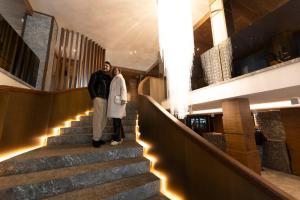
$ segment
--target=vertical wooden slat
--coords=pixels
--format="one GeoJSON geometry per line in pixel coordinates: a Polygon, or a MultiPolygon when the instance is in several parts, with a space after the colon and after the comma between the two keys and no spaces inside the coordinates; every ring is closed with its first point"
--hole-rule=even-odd
{"type": "Polygon", "coordinates": [[[102,49],[102,62],[101,64],[102,68],[101,66],[102,70],[104,68],[105,58],[105,49],[102,49]]]}
{"type": "Polygon", "coordinates": [[[88,52],[87,57],[87,73],[85,85],[86,87],[90,76],[91,70],[91,54],[92,40],[89,40],[88,52]]]}
{"type": "Polygon", "coordinates": [[[81,87],[82,86],[81,82],[82,84],[82,76],[83,78],[82,71],[83,62],[82,59],[83,61],[84,49],[85,39],[83,35],[81,35],[80,45],[79,60],[79,68],[77,78],[77,87],[81,87]]]}
{"type": "Polygon", "coordinates": [[[96,70],[96,44],[94,41],[93,46],[93,50],[94,48],[93,53],[93,74],[96,70]]]}
{"type": "Polygon", "coordinates": [[[96,70],[96,55],[97,45],[98,44],[94,43],[94,47],[93,56],[94,54],[93,59],[93,74],[96,70]]]}
{"type": "Polygon", "coordinates": [[[73,56],[72,58],[73,51],[73,47],[74,35],[74,31],[71,31],[70,36],[71,34],[70,41],[69,51],[68,58],[67,73],[67,77],[65,89],[69,89],[70,88],[71,74],[72,64],[73,56]]]}
{"type": "Polygon", "coordinates": [[[97,70],[97,68],[98,64],[97,66],[98,62],[98,44],[95,44],[95,66],[94,70],[96,73],[97,70]]]}
{"type": "Polygon", "coordinates": [[[65,34],[65,29],[63,28],[61,28],[60,42],[59,44],[58,55],[56,67],[57,71],[56,69],[55,81],[55,85],[54,87],[56,91],[59,87],[59,81],[61,76],[62,70],[62,62],[61,64],[62,58],[62,50],[64,42],[65,34]]]}
{"type": "Polygon", "coordinates": [[[102,55],[103,51],[102,47],[100,47],[99,60],[99,69],[102,70],[103,70],[102,63],[102,58],[103,60],[102,55]]]}
{"type": "Polygon", "coordinates": [[[76,86],[75,87],[76,76],[78,69],[78,63],[79,57],[77,60],[78,51],[79,51],[78,47],[79,37],[79,32],[77,32],[76,35],[76,41],[75,46],[74,59],[73,72],[72,77],[71,88],[75,88],[76,86]]]}
{"type": "Polygon", "coordinates": [[[100,58],[101,52],[101,48],[98,44],[98,48],[97,61],[97,70],[100,70],[100,60],[101,56],[100,58]]]}
{"type": "Polygon", "coordinates": [[[92,74],[94,70],[94,66],[93,62],[94,58],[94,50],[95,42],[92,42],[91,51],[91,67],[90,65],[91,69],[90,67],[91,72],[90,70],[90,76],[92,74]]]}
{"type": "Polygon", "coordinates": [[[66,30],[66,36],[64,45],[63,50],[63,55],[62,68],[60,80],[60,84],[59,88],[60,90],[64,89],[65,81],[65,70],[66,66],[67,52],[67,48],[69,40],[69,32],[70,31],[66,30]]]}
{"type": "Polygon", "coordinates": [[[85,57],[84,62],[83,71],[84,69],[83,83],[82,85],[83,87],[87,85],[86,84],[88,73],[88,54],[89,44],[89,40],[87,37],[86,39],[85,54],[84,59],[85,57]]]}

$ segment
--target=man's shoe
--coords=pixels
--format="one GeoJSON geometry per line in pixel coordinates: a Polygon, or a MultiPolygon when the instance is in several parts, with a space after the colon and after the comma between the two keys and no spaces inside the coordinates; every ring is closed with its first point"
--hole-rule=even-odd
{"type": "Polygon", "coordinates": [[[101,145],[104,145],[106,142],[104,140],[100,140],[97,142],[101,145]]]}
{"type": "Polygon", "coordinates": [[[102,147],[100,146],[105,143],[106,142],[100,140],[98,141],[92,140],[92,145],[96,148],[102,147]],[[101,142],[105,142],[103,143],[101,142]]]}

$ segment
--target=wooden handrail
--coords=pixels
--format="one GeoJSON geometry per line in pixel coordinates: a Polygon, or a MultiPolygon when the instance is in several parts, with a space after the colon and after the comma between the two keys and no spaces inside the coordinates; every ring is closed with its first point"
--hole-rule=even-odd
{"type": "MultiPolygon", "coordinates": [[[[162,166],[168,166],[161,169],[171,176],[178,176],[173,173],[174,169],[169,169],[176,167],[177,163],[166,153],[168,150],[163,148],[167,148],[169,144],[167,143],[168,139],[163,137],[172,137],[172,134],[176,133],[178,137],[182,138],[182,144],[189,143],[191,142],[197,146],[197,152],[190,152],[188,153],[195,154],[200,152],[203,154],[209,154],[206,156],[216,158],[218,166],[212,166],[212,168],[218,167],[218,169],[226,171],[225,168],[229,169],[233,174],[231,175],[237,179],[237,183],[238,185],[240,181],[247,182],[250,188],[240,188],[236,185],[236,190],[242,189],[246,191],[252,191],[257,190],[261,192],[261,194],[257,193],[258,197],[267,197],[271,199],[294,199],[293,197],[267,181],[260,176],[213,145],[200,136],[168,112],[158,103],[151,97],[142,93],[144,84],[151,79],[146,77],[139,85],[139,104],[140,126],[142,137],[143,139],[152,144],[158,156],[174,163],[169,163],[165,162],[162,166]],[[158,128],[152,128],[158,124],[163,125],[158,128]],[[160,134],[156,133],[160,130],[160,134]],[[147,111],[147,114],[142,113],[147,111]],[[145,121],[149,119],[152,121],[145,121]],[[235,177],[238,175],[239,179],[235,177]],[[150,115],[151,117],[145,116],[150,115]]],[[[183,179],[181,183],[172,183],[177,190],[184,191],[182,195],[189,199],[193,198],[198,195],[188,193],[189,188],[184,188],[190,185],[185,182],[187,181],[183,179]]],[[[174,157],[176,157],[176,153],[180,155],[187,153],[185,152],[174,152],[174,157]]],[[[181,151],[182,148],[178,147],[178,151],[181,151]]],[[[227,198],[230,199],[235,199],[233,195],[233,198],[227,198]]],[[[202,169],[200,165],[198,169],[202,169]]],[[[198,177],[200,181],[202,177],[198,177]]],[[[179,178],[177,182],[181,182],[179,178]]],[[[225,184],[223,188],[227,188],[225,184]]],[[[208,193],[206,197],[210,196],[208,193]]],[[[175,145],[181,145],[180,143],[175,145]]],[[[186,170],[189,170],[188,166],[186,170]]],[[[233,191],[228,191],[229,193],[233,191]]],[[[224,195],[229,195],[225,193],[224,195]]]]}

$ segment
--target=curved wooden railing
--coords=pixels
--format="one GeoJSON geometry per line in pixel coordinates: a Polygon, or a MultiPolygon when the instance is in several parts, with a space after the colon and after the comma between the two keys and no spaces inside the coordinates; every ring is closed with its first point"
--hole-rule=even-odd
{"type": "Polygon", "coordinates": [[[146,78],[139,84],[139,124],[142,139],[151,145],[151,154],[155,154],[158,158],[158,162],[155,167],[169,176],[169,187],[185,199],[189,200],[210,199],[231,199],[256,200],[293,199],[290,195],[282,191],[262,178],[254,172],[220,150],[208,142],[177,119],[163,108],[151,97],[144,94],[149,91],[147,82],[150,78],[146,78]]]}
{"type": "Polygon", "coordinates": [[[39,137],[48,134],[54,127],[61,126],[63,122],[83,112],[92,108],[92,102],[90,99],[87,88],[74,89],[66,91],[54,92],[48,92],[26,89],[4,86],[0,86],[0,156],[10,151],[23,147],[31,146],[36,144],[39,137]]]}

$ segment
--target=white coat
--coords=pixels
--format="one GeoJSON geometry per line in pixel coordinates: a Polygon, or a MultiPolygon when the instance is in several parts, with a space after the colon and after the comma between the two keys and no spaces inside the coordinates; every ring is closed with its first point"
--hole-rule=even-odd
{"type": "Polygon", "coordinates": [[[123,74],[117,74],[112,80],[110,86],[110,91],[108,100],[107,115],[108,118],[119,118],[121,119],[126,116],[126,104],[121,105],[121,104],[116,103],[115,100],[116,96],[120,96],[121,98],[121,100],[123,100],[127,102],[127,90],[125,81],[122,75],[123,74]]]}

